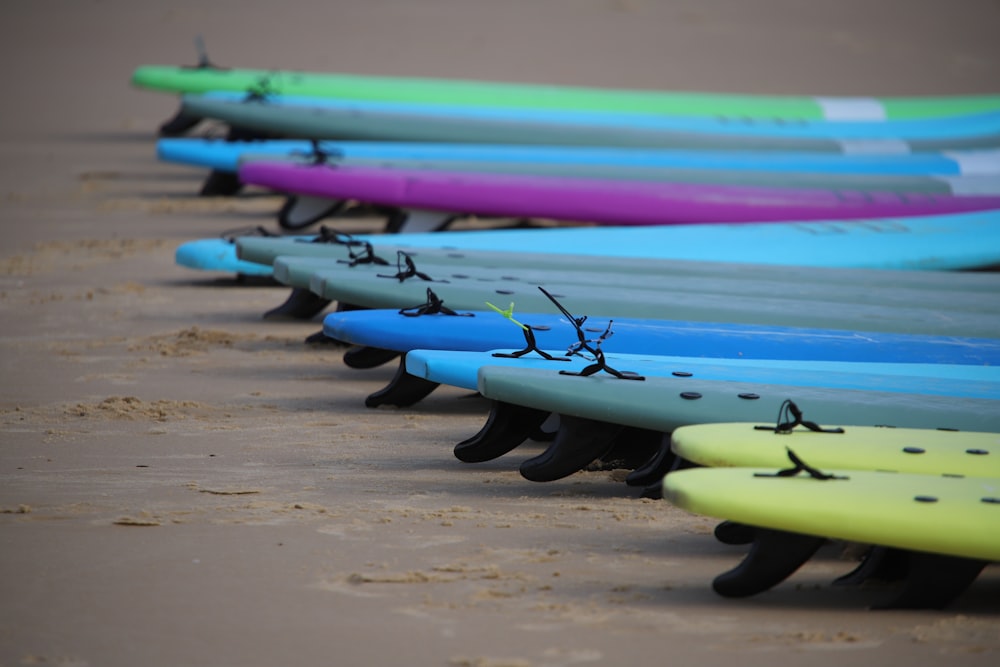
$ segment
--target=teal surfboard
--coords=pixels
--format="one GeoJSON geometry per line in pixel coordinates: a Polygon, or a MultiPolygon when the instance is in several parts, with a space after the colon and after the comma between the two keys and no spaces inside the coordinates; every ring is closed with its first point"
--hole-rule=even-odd
{"type": "MultiPolygon", "coordinates": [[[[547,281],[543,284],[517,280],[516,274],[454,273],[448,277],[429,281],[419,278],[398,281],[393,270],[369,265],[350,266],[344,263],[312,274],[310,290],[315,294],[345,304],[369,308],[417,308],[436,299],[453,310],[481,310],[487,302],[503,307],[512,302],[522,312],[556,312],[552,301],[539,287],[543,288],[573,313],[600,313],[605,317],[668,319],[925,334],[968,336],[990,338],[1000,329],[1000,301],[987,292],[981,297],[941,288],[937,291],[871,287],[854,290],[834,284],[781,285],[765,281],[755,282],[749,273],[740,288],[738,280],[723,280],[668,289],[669,283],[640,288],[622,278],[607,277],[608,285],[547,281]]],[[[996,283],[994,274],[981,274],[983,281],[996,283]]],[[[950,274],[940,274],[944,287],[950,274]]]]}

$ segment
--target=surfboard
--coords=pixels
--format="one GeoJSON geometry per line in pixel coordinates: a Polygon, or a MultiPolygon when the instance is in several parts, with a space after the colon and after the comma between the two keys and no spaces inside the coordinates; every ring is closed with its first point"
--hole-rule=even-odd
{"type": "Polygon", "coordinates": [[[535,296],[544,296],[536,286],[568,286],[623,290],[639,299],[664,288],[679,294],[724,294],[734,298],[761,297],[808,299],[855,304],[881,303],[890,299],[893,306],[931,307],[937,301],[942,308],[972,312],[989,312],[1000,308],[1000,297],[996,297],[1000,278],[987,274],[962,275],[936,274],[914,278],[894,273],[875,288],[863,278],[877,279],[881,276],[846,275],[852,270],[830,270],[801,275],[799,271],[749,265],[721,266],[717,263],[665,264],[644,270],[639,266],[617,270],[611,268],[616,262],[553,266],[498,262],[470,262],[467,258],[427,253],[418,256],[400,255],[387,265],[370,263],[353,266],[327,259],[304,257],[277,257],[273,264],[275,279],[293,287],[310,287],[314,279],[336,280],[334,274],[346,271],[359,278],[363,272],[375,282],[404,283],[433,288],[455,285],[457,289],[485,286],[506,291],[527,288],[535,296]],[[831,289],[831,281],[836,282],[836,289],[831,289]]]}
{"type": "MultiPolygon", "coordinates": [[[[471,259],[474,251],[662,259],[788,266],[926,270],[931,269],[965,269],[991,266],[1000,263],[1000,210],[951,215],[850,221],[824,221],[775,224],[689,225],[638,227],[583,227],[552,229],[469,231],[354,236],[332,235],[332,241],[372,242],[377,252],[391,260],[396,250],[414,251],[423,248],[439,248],[466,253],[471,259]]],[[[349,259],[347,247],[337,243],[307,243],[323,239],[318,235],[270,239],[247,237],[236,239],[239,258],[271,266],[277,255],[310,254],[349,259]]]]}
{"type": "MultiPolygon", "coordinates": [[[[346,160],[486,161],[497,164],[580,165],[604,165],[619,168],[648,168],[706,170],[731,170],[743,172],[777,172],[785,175],[850,173],[859,175],[978,176],[997,174],[1000,170],[1000,151],[990,149],[933,153],[835,155],[820,153],[797,153],[729,151],[678,151],[635,148],[623,149],[576,146],[535,146],[409,142],[320,141],[316,143],[322,153],[346,160]]],[[[157,157],[163,161],[235,173],[241,160],[265,157],[299,159],[314,154],[314,143],[306,140],[234,140],[200,137],[196,138],[162,138],[157,141],[157,157]]]]}
{"type": "Polygon", "coordinates": [[[761,117],[795,119],[859,120],[919,118],[974,113],[1000,109],[1000,95],[877,98],[740,95],[694,92],[616,89],[435,78],[368,76],[346,73],[321,73],[274,69],[220,68],[212,65],[203,57],[196,67],[144,65],[133,70],[131,83],[139,88],[174,93],[192,93],[224,90],[242,92],[261,91],[270,93],[357,99],[447,103],[512,108],[579,109],[717,116],[761,117]]]}
{"type": "MultiPolygon", "coordinates": [[[[611,334],[601,344],[608,353],[652,354],[702,358],[818,360],[839,361],[878,361],[888,363],[925,363],[1000,366],[1000,339],[886,333],[670,320],[616,319],[592,315],[580,326],[588,338],[598,338],[611,328],[611,334]]],[[[503,349],[510,351],[521,349],[526,345],[524,331],[493,311],[462,311],[459,317],[441,313],[413,316],[391,309],[330,312],[323,320],[323,331],[331,338],[352,344],[401,352],[416,350],[485,351],[503,349]]],[[[530,327],[537,346],[543,350],[564,350],[577,340],[575,328],[566,317],[557,313],[521,313],[516,310],[511,315],[519,322],[530,327]]]]}
{"type": "MultiPolygon", "coordinates": [[[[604,360],[611,368],[626,369],[643,377],[695,377],[700,379],[767,384],[776,384],[903,393],[913,393],[1000,400],[1000,368],[982,366],[916,363],[817,361],[802,359],[707,358],[613,353],[605,351],[604,360]]],[[[405,370],[412,375],[435,383],[476,390],[479,369],[485,366],[543,369],[578,373],[595,362],[591,356],[567,355],[565,348],[543,351],[552,358],[531,354],[514,357],[509,355],[518,349],[506,348],[488,352],[414,349],[406,353],[405,370]]]]}
{"type": "MultiPolygon", "coordinates": [[[[541,286],[573,313],[601,313],[605,317],[668,319],[908,333],[967,336],[988,338],[1000,331],[1000,300],[990,296],[978,299],[947,290],[907,295],[905,290],[871,288],[856,302],[844,299],[838,285],[827,286],[825,297],[821,286],[800,297],[795,287],[769,294],[751,294],[753,289],[764,288],[747,277],[746,292],[735,297],[724,289],[687,291],[654,285],[646,290],[629,286],[609,286],[548,282],[541,286]]],[[[553,302],[536,285],[506,279],[501,275],[489,278],[471,273],[467,279],[453,275],[446,281],[400,280],[383,267],[337,265],[312,275],[310,290],[323,298],[365,308],[413,308],[439,301],[452,310],[481,310],[488,303],[515,303],[521,312],[555,312],[553,302]]],[[[996,279],[994,275],[983,274],[985,280],[996,279]]]]}
{"type": "Polygon", "coordinates": [[[202,271],[231,273],[249,276],[268,277],[273,275],[273,267],[245,260],[239,259],[236,254],[234,239],[219,238],[215,239],[205,239],[182,243],[175,249],[175,263],[181,266],[202,271]]]}
{"type": "MultiPolygon", "coordinates": [[[[747,125],[717,126],[717,131],[696,132],[662,123],[658,117],[643,121],[603,120],[595,115],[574,118],[536,111],[513,112],[433,108],[415,109],[391,103],[347,102],[306,105],[281,104],[255,98],[203,94],[182,96],[181,115],[213,119],[237,128],[278,135],[287,138],[561,145],[685,149],[772,150],[844,153],[859,152],[918,152],[999,147],[1000,137],[989,112],[969,122],[970,134],[960,129],[950,136],[934,136],[924,131],[910,133],[902,128],[876,138],[873,130],[844,132],[829,136],[838,124],[832,123],[810,133],[792,130],[779,134],[785,124],[770,124],[771,134],[745,132],[747,125]]],[[[808,122],[802,128],[812,129],[808,122]]]]}
{"type": "Polygon", "coordinates": [[[956,141],[975,140],[1000,133],[1000,111],[925,119],[854,121],[803,120],[792,123],[779,119],[759,118],[727,118],[670,114],[650,114],[585,110],[517,109],[506,107],[473,107],[466,104],[421,103],[392,101],[366,101],[271,94],[249,96],[244,93],[214,91],[190,98],[195,103],[215,101],[244,105],[249,104],[282,109],[308,109],[314,112],[348,113],[355,118],[383,115],[400,115],[420,119],[450,119],[459,134],[472,122],[488,122],[505,129],[514,124],[562,126],[567,125],[604,129],[648,130],[657,132],[718,138],[753,137],[787,140],[823,140],[816,145],[826,147],[826,140],[833,139],[843,142],[872,140],[889,142],[956,141]]]}
{"type": "Polygon", "coordinates": [[[945,214],[1000,208],[1000,196],[955,196],[934,194],[793,188],[772,188],[708,183],[663,181],[657,182],[475,172],[464,172],[355,166],[305,165],[283,162],[248,162],[240,167],[239,177],[242,182],[284,192],[334,200],[353,199],[384,206],[500,217],[528,217],[618,225],[647,225],[789,221],[945,214]]]}
{"type": "Polygon", "coordinates": [[[763,467],[776,468],[788,465],[787,449],[791,449],[811,466],[822,468],[878,470],[925,474],[941,474],[1000,478],[1000,433],[852,426],[839,428],[839,432],[817,432],[804,427],[774,430],[775,424],[745,423],[699,424],[680,427],[672,432],[670,445],[673,453],[691,463],[713,467],[763,467]]]}
{"type": "Polygon", "coordinates": [[[693,377],[648,377],[642,381],[624,380],[602,372],[584,377],[562,374],[558,370],[485,366],[480,368],[477,387],[482,395],[493,400],[571,416],[668,433],[684,425],[736,421],[773,422],[786,400],[794,400],[809,420],[822,424],[875,426],[880,425],[914,428],[940,428],[992,432],[1000,430],[1000,403],[993,399],[961,398],[926,394],[704,380],[693,377]]]}
{"type": "Polygon", "coordinates": [[[686,168],[613,164],[604,163],[492,160],[473,156],[467,159],[426,157],[422,158],[395,157],[333,156],[322,154],[315,159],[307,154],[255,153],[251,151],[240,156],[240,162],[267,161],[284,161],[302,164],[321,159],[326,165],[463,172],[509,174],[656,182],[698,183],[779,188],[798,188],[933,194],[957,196],[988,196],[1000,194],[1000,174],[949,176],[927,175],[906,175],[846,172],[810,172],[716,168],[686,168]]]}
{"type": "Polygon", "coordinates": [[[855,470],[822,470],[833,479],[817,479],[807,475],[776,477],[774,468],[696,468],[669,473],[663,481],[664,497],[677,506],[694,513],[727,519],[755,526],[808,535],[988,561],[1000,560],[1000,531],[994,530],[1000,521],[1000,478],[912,474],[855,470]]]}

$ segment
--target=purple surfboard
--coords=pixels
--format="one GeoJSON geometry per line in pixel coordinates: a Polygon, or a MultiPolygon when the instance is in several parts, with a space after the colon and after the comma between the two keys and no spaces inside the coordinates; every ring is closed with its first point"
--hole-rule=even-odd
{"type": "Polygon", "coordinates": [[[705,183],[632,181],[476,172],[461,172],[357,166],[307,165],[284,162],[251,161],[241,166],[238,174],[243,182],[297,195],[335,199],[349,199],[395,207],[503,217],[528,217],[591,222],[610,225],[650,225],[700,223],[767,222],[890,217],[942,214],[1000,208],[1000,196],[957,196],[937,194],[756,187],[705,183]]]}

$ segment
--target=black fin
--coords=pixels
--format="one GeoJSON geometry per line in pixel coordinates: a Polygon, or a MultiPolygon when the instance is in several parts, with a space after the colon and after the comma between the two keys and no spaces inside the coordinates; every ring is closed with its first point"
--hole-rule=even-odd
{"type": "Polygon", "coordinates": [[[624,429],[622,425],[569,416],[561,415],[560,425],[555,439],[542,454],[523,461],[520,467],[521,476],[530,481],[542,482],[558,480],[582,470],[589,464],[609,451],[616,436],[624,429]]]}
{"type": "Polygon", "coordinates": [[[610,449],[597,461],[595,466],[588,467],[588,470],[616,470],[625,469],[632,470],[643,465],[656,455],[663,437],[662,432],[635,427],[627,426],[613,439],[610,449]]]}
{"type": "Polygon", "coordinates": [[[215,196],[231,196],[236,194],[242,189],[243,185],[239,178],[237,173],[219,170],[212,170],[205,180],[199,193],[200,196],[208,197],[215,196]]]}
{"type": "Polygon", "coordinates": [[[910,552],[903,550],[882,546],[872,546],[867,552],[857,567],[850,572],[834,580],[833,585],[838,586],[858,586],[873,580],[885,582],[895,582],[905,578],[908,570],[910,552]]]}
{"type": "Polygon", "coordinates": [[[730,545],[741,545],[750,544],[754,541],[757,529],[755,527],[727,520],[722,522],[716,526],[713,534],[719,542],[730,545]]]}
{"type": "Polygon", "coordinates": [[[364,346],[354,346],[345,352],[343,356],[343,360],[346,365],[352,368],[359,369],[368,369],[377,367],[387,363],[400,356],[400,352],[396,351],[364,346]]]}
{"type": "Polygon", "coordinates": [[[713,581],[712,586],[715,592],[724,597],[747,597],[764,591],[782,582],[812,557],[825,541],[821,538],[796,533],[756,527],[753,543],[745,559],[735,568],[718,576],[713,581]]]}
{"type": "Polygon", "coordinates": [[[490,461],[511,451],[528,439],[533,432],[538,431],[549,416],[550,412],[498,401],[493,401],[487,422],[476,435],[457,444],[454,449],[455,456],[463,462],[474,463],[490,461]]]}
{"type": "Polygon", "coordinates": [[[177,137],[182,136],[197,125],[204,119],[200,116],[194,115],[185,112],[180,108],[175,115],[160,125],[158,131],[159,137],[177,137]]]}
{"type": "Polygon", "coordinates": [[[294,288],[283,304],[263,314],[264,319],[271,320],[294,319],[309,319],[320,313],[332,302],[306,289],[300,288],[294,288]]]}
{"type": "Polygon", "coordinates": [[[988,563],[983,561],[961,557],[921,552],[911,552],[908,561],[908,569],[903,589],[896,597],[886,603],[871,607],[875,609],[941,609],[947,606],[971,585],[988,563]]]}
{"type": "Polygon", "coordinates": [[[670,447],[670,434],[662,434],[657,452],[641,466],[636,468],[626,476],[626,484],[630,486],[647,486],[661,483],[666,474],[672,467],[676,458],[670,447]]]}
{"type": "Polygon", "coordinates": [[[323,330],[317,332],[307,336],[304,342],[307,344],[324,345],[346,346],[349,344],[334,338],[328,337],[323,330]]]}
{"type": "MultiPolygon", "coordinates": [[[[671,453],[668,444],[667,451],[672,458],[661,460],[660,453],[643,468],[642,479],[648,479],[653,480],[641,491],[640,498],[663,499],[663,478],[672,471],[696,467],[701,467],[671,453]],[[663,475],[657,475],[664,467],[663,475]]],[[[661,455],[664,449],[660,448],[661,455]]],[[[628,483],[628,476],[625,481],[628,483]]],[[[665,440],[669,441],[669,436],[665,440]]]]}
{"type": "Polygon", "coordinates": [[[369,395],[365,401],[365,405],[371,408],[383,405],[391,405],[399,407],[408,407],[418,402],[432,392],[439,384],[408,373],[405,368],[406,364],[406,358],[404,353],[400,358],[399,366],[396,373],[388,385],[382,389],[369,395]]]}

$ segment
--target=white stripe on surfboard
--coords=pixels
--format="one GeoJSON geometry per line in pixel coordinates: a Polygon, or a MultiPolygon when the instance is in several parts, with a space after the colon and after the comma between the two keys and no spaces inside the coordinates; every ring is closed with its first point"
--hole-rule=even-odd
{"type": "Polygon", "coordinates": [[[968,151],[942,152],[945,156],[957,163],[961,174],[1000,174],[1000,149],[984,149],[968,151]]]}
{"type": "Polygon", "coordinates": [[[871,154],[907,154],[913,152],[908,142],[902,140],[882,139],[877,140],[842,140],[837,142],[844,154],[854,155],[871,154]]]}
{"type": "Polygon", "coordinates": [[[860,97],[856,98],[834,97],[814,97],[814,101],[819,105],[826,120],[833,121],[881,121],[886,120],[886,113],[882,102],[876,99],[860,97]]]}

